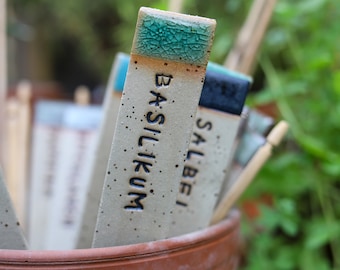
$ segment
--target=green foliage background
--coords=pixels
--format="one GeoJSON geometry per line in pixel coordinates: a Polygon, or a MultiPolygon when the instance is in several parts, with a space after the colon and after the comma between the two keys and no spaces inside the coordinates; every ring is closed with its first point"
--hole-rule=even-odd
{"type": "MultiPolygon", "coordinates": [[[[252,270],[275,269],[304,269],[313,270],[340,269],[340,226],[339,222],[340,202],[339,192],[340,182],[340,131],[340,25],[340,1],[324,0],[278,0],[270,27],[263,41],[261,51],[258,55],[258,65],[254,75],[254,88],[247,101],[248,105],[253,106],[275,102],[279,111],[279,117],[288,121],[290,125],[290,132],[284,142],[275,152],[273,157],[261,171],[256,180],[243,196],[241,200],[258,198],[262,194],[271,194],[274,203],[270,206],[261,205],[261,216],[255,220],[249,220],[243,216],[242,231],[245,241],[245,258],[242,269],[252,270]]],[[[138,10],[140,6],[146,6],[167,9],[168,1],[152,0],[102,0],[98,1],[88,0],[8,0],[9,4],[17,16],[35,28],[39,29],[53,59],[63,48],[63,42],[67,40],[75,43],[82,64],[89,67],[99,80],[106,83],[114,55],[117,51],[129,52],[131,45],[138,10]]],[[[217,19],[217,30],[211,57],[212,61],[222,64],[247,14],[252,1],[217,0],[207,1],[185,0],[183,9],[184,13],[209,17],[217,19]]]]}

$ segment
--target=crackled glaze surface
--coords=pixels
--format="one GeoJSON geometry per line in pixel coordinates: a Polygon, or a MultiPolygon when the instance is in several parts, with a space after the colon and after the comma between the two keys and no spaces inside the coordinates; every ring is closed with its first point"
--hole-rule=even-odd
{"type": "Polygon", "coordinates": [[[152,12],[147,8],[142,8],[138,28],[135,38],[136,45],[132,53],[159,58],[166,60],[170,60],[190,63],[200,65],[206,63],[207,59],[207,54],[211,45],[214,28],[212,25],[213,20],[194,16],[186,15],[178,16],[178,14],[173,13],[157,12],[159,13],[152,12]]]}

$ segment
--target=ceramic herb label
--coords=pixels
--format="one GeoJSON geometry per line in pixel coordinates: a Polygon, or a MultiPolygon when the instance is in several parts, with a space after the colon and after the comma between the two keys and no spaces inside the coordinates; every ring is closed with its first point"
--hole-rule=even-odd
{"type": "Polygon", "coordinates": [[[97,225],[94,236],[93,247],[100,247],[145,242],[165,238],[168,232],[172,213],[175,203],[181,176],[204,80],[206,67],[214,33],[215,20],[145,8],[141,8],[139,14],[133,46],[118,117],[98,215],[97,225]]]}

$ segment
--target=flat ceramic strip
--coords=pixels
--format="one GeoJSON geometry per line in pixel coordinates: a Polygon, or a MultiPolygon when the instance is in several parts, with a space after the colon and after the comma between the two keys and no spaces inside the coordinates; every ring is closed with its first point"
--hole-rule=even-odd
{"type": "Polygon", "coordinates": [[[54,193],[54,183],[57,164],[57,151],[59,143],[60,133],[60,128],[62,123],[63,115],[67,107],[71,106],[72,103],[47,101],[38,101],[33,109],[35,111],[32,130],[32,143],[30,171],[30,178],[29,211],[28,220],[29,224],[28,239],[30,244],[30,248],[36,250],[43,249],[45,236],[45,231],[47,224],[47,217],[50,210],[50,206],[54,193]]]}
{"type": "Polygon", "coordinates": [[[232,115],[200,107],[197,112],[196,120],[181,180],[175,208],[171,224],[170,237],[184,234],[199,230],[207,227],[214,210],[215,206],[230,158],[231,151],[236,135],[239,124],[239,116],[232,115]]]}
{"type": "Polygon", "coordinates": [[[19,222],[14,211],[10,197],[3,179],[1,168],[0,169],[0,249],[27,249],[27,244],[19,222]]]}
{"type": "Polygon", "coordinates": [[[204,80],[205,70],[214,32],[215,21],[191,16],[142,8],[140,12],[130,62],[119,111],[109,163],[101,200],[93,243],[93,247],[102,247],[152,241],[165,238],[168,234],[171,216],[175,203],[180,180],[196,114],[198,103],[204,80]],[[170,52],[159,51],[156,46],[160,46],[170,52]],[[194,48],[193,41],[201,40],[194,48]],[[195,53],[187,52],[192,47],[195,53]],[[196,31],[197,27],[204,30],[196,31]]]}
{"type": "Polygon", "coordinates": [[[248,124],[248,128],[253,131],[263,135],[264,136],[266,136],[271,129],[272,129],[275,124],[275,120],[271,117],[252,108],[249,112],[248,124]]]}
{"type": "Polygon", "coordinates": [[[218,197],[218,195],[231,159],[231,155],[241,119],[240,115],[249,89],[249,82],[243,78],[227,75],[227,73],[207,71],[196,117],[196,124],[192,135],[179,189],[179,194],[177,199],[171,226],[170,236],[175,236],[198,230],[208,226],[218,197]]]}
{"type": "Polygon", "coordinates": [[[241,115],[250,84],[247,80],[225,74],[220,73],[207,70],[206,75],[204,86],[200,100],[199,105],[207,108],[211,108],[217,110],[229,113],[235,115],[241,115]]]}
{"type": "MultiPolygon", "coordinates": [[[[123,90],[124,85],[129,61],[130,61],[130,55],[129,55],[122,53],[118,53],[116,57],[120,64],[118,65],[117,63],[117,69],[118,70],[114,71],[115,76],[115,80],[114,81],[110,79],[111,83],[108,84],[114,86],[113,88],[115,92],[122,92],[123,90]]],[[[246,75],[226,68],[223,66],[213,62],[209,61],[206,68],[207,71],[212,71],[212,72],[220,74],[224,74],[232,78],[240,79],[240,80],[249,82],[250,85],[253,81],[252,77],[246,75]]],[[[106,99],[104,97],[104,103],[106,99]]]]}
{"type": "Polygon", "coordinates": [[[258,134],[248,130],[244,132],[244,133],[236,150],[235,155],[227,172],[226,177],[221,188],[219,196],[217,203],[219,203],[222,198],[236,181],[248,163],[259,148],[266,143],[266,138],[258,134]]]}
{"type": "Polygon", "coordinates": [[[84,206],[80,232],[79,233],[77,247],[80,248],[90,248],[92,243],[97,217],[98,209],[107,167],[108,159],[109,161],[110,152],[118,110],[125,81],[130,56],[122,53],[118,53],[115,58],[112,68],[103,103],[103,115],[101,121],[98,137],[95,150],[94,159],[89,172],[90,182],[87,192],[87,198],[84,206]]]}
{"type": "MultiPolygon", "coordinates": [[[[114,91],[112,95],[109,87],[106,91],[106,94],[104,100],[104,113],[101,125],[97,149],[96,148],[95,159],[93,163],[93,167],[90,173],[91,177],[91,183],[88,191],[87,200],[84,213],[81,230],[79,236],[77,248],[88,248],[91,246],[93,235],[92,233],[95,228],[95,222],[97,218],[97,212],[99,205],[101,193],[107,165],[107,161],[109,157],[110,148],[112,141],[115,124],[122,92],[125,81],[130,56],[126,54],[118,53],[115,59],[109,82],[108,87],[114,85],[114,91]]],[[[252,82],[251,78],[242,74],[228,70],[222,66],[211,62],[209,62],[206,70],[210,70],[245,81],[252,82]]]]}
{"type": "Polygon", "coordinates": [[[64,250],[75,249],[81,222],[81,216],[86,197],[86,193],[89,183],[89,174],[90,164],[92,163],[95,143],[99,124],[102,114],[101,106],[72,106],[65,111],[63,121],[63,126],[60,135],[60,142],[58,150],[58,159],[57,163],[59,166],[56,171],[55,180],[55,195],[51,204],[51,208],[48,216],[48,220],[45,249],[64,250]]]}

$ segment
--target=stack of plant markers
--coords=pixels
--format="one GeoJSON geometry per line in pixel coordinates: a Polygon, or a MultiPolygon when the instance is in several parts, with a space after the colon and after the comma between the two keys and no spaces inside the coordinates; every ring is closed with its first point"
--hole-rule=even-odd
{"type": "MultiPolygon", "coordinates": [[[[102,106],[75,104],[70,102],[42,101],[35,104],[32,132],[29,219],[27,230],[29,249],[59,249],[91,248],[125,245],[169,238],[203,229],[222,220],[270,154],[272,145],[278,144],[287,130],[287,126],[283,121],[275,127],[273,119],[243,106],[253,79],[245,75],[208,61],[214,36],[216,20],[142,7],[139,12],[131,54],[118,53],[115,57],[102,106]]],[[[16,245],[9,245],[3,248],[26,248],[26,242],[19,226],[13,227],[16,221],[15,214],[11,209],[11,236],[16,245]]],[[[8,198],[6,194],[2,198],[8,198]]]]}

